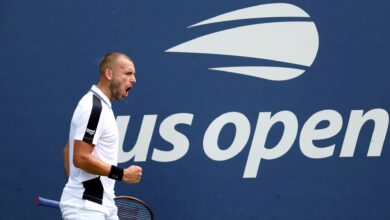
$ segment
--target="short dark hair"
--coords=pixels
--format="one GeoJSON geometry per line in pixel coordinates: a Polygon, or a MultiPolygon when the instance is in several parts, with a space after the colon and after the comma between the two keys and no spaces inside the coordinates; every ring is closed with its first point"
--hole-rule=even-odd
{"type": "Polygon", "coordinates": [[[109,52],[111,53],[107,53],[101,60],[99,66],[99,70],[100,74],[103,74],[106,68],[111,67],[111,64],[116,61],[117,58],[121,56],[125,57],[131,61],[132,63],[133,61],[134,60],[127,55],[122,53],[114,52],[109,52]]]}

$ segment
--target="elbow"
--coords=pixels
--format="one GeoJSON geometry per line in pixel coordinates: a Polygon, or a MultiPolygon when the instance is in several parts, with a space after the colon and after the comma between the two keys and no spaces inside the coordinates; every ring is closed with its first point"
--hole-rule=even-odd
{"type": "Polygon", "coordinates": [[[76,168],[80,168],[80,160],[74,157],[73,160],[73,164],[76,168]]]}
{"type": "Polygon", "coordinates": [[[73,158],[73,163],[76,168],[80,168],[81,169],[83,168],[85,163],[86,163],[87,159],[85,156],[81,155],[77,155],[76,157],[76,154],[73,158]]]}

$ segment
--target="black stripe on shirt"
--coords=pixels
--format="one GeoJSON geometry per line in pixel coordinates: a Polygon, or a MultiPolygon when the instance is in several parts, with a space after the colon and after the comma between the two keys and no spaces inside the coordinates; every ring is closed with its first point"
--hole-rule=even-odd
{"type": "Polygon", "coordinates": [[[90,91],[95,95],[102,101],[106,103],[108,107],[109,106],[110,108],[110,104],[109,103],[105,101],[106,100],[95,91],[91,89],[90,91]]]}
{"type": "Polygon", "coordinates": [[[102,204],[103,196],[104,189],[100,179],[100,176],[96,177],[98,178],[95,178],[82,182],[85,189],[84,193],[82,198],[99,204],[102,204]]]}
{"type": "Polygon", "coordinates": [[[102,108],[101,100],[95,95],[93,95],[93,106],[91,112],[91,113],[87,126],[83,140],[84,142],[91,143],[92,145],[94,136],[95,135],[99,120],[101,114],[102,108]]]}

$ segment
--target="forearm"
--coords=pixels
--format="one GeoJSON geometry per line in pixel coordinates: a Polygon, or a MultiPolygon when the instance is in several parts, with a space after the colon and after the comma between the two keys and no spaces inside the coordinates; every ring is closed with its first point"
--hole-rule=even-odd
{"type": "Polygon", "coordinates": [[[74,144],[73,163],[75,167],[82,169],[89,173],[102,176],[107,176],[110,178],[117,180],[121,180],[127,183],[137,183],[140,181],[142,174],[142,168],[137,166],[131,166],[124,169],[116,167],[106,163],[93,155],[92,153],[95,146],[89,143],[83,142],[85,141],[75,140],[74,144]]]}
{"type": "Polygon", "coordinates": [[[89,173],[102,176],[108,176],[111,169],[111,165],[106,163],[92,155],[93,154],[87,154],[89,155],[84,155],[73,161],[75,166],[88,172],[89,173]]]}

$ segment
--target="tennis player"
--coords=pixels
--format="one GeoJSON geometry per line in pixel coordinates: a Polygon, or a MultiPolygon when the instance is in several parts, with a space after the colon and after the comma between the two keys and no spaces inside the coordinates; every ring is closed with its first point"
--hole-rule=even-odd
{"type": "Polygon", "coordinates": [[[63,218],[67,220],[99,219],[111,220],[118,219],[117,214],[117,208],[114,202],[114,186],[116,180],[132,184],[140,182],[142,174],[142,168],[134,165],[123,169],[117,166],[118,144],[118,130],[111,103],[114,100],[122,100],[126,97],[136,82],[134,61],[126,55],[121,53],[109,53],[103,57],[99,67],[100,71],[100,76],[98,84],[93,86],[82,98],[79,102],[75,110],[72,118],[69,137],[69,141],[64,148],[65,171],[69,178],[65,186],[61,197],[60,206],[63,218]]]}

